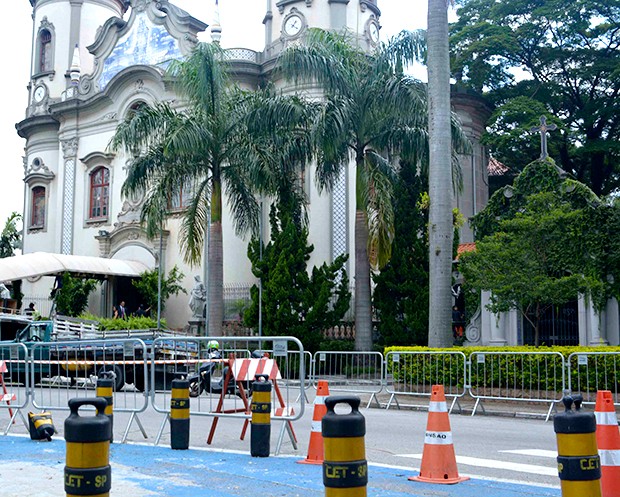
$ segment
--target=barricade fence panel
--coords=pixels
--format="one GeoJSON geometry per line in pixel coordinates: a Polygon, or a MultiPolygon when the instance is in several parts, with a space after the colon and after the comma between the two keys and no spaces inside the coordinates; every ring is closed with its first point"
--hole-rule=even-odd
{"type": "Polygon", "coordinates": [[[444,386],[445,395],[452,397],[461,397],[466,394],[467,366],[465,353],[458,351],[453,352],[435,351],[407,351],[399,352],[391,351],[386,354],[385,367],[386,391],[391,394],[418,396],[430,396],[433,385],[440,384],[444,386]]]}
{"type": "Polygon", "coordinates": [[[195,415],[249,418],[253,383],[256,374],[269,374],[274,385],[272,401],[275,416],[293,421],[300,418],[304,411],[304,401],[299,399],[300,388],[306,381],[306,360],[301,342],[293,337],[172,337],[154,340],[154,346],[160,353],[153,356],[148,366],[152,385],[151,400],[155,411],[169,414],[171,395],[170,388],[172,380],[179,377],[188,377],[190,392],[190,414],[195,415]],[[217,348],[212,347],[213,342],[217,342],[217,348]]]}
{"type": "Polygon", "coordinates": [[[568,377],[567,386],[573,394],[579,393],[583,395],[584,403],[594,404],[596,401],[597,390],[608,390],[612,392],[615,406],[620,405],[620,353],[616,352],[576,352],[569,355],[567,362],[568,372],[568,377]]]}
{"type": "Polygon", "coordinates": [[[328,382],[330,392],[337,391],[377,394],[382,390],[384,377],[383,356],[380,352],[318,351],[313,355],[313,372],[312,377],[315,388],[320,380],[324,380],[328,382]]]}
{"type": "Polygon", "coordinates": [[[147,346],[141,339],[76,340],[57,342],[33,343],[30,352],[30,380],[33,406],[39,409],[52,410],[68,410],[68,400],[75,397],[95,397],[97,379],[104,376],[112,379],[114,384],[113,391],[114,411],[136,413],[144,411],[148,405],[148,383],[146,375],[147,346]]]}
{"type": "Polygon", "coordinates": [[[0,344],[0,410],[10,410],[23,408],[28,404],[29,398],[28,390],[29,364],[27,360],[27,349],[22,343],[0,344]]]}
{"type": "Polygon", "coordinates": [[[470,354],[469,375],[469,392],[472,397],[478,399],[488,399],[526,401],[553,402],[561,401],[565,387],[565,377],[564,358],[560,352],[483,352],[475,351],[470,354]]]}

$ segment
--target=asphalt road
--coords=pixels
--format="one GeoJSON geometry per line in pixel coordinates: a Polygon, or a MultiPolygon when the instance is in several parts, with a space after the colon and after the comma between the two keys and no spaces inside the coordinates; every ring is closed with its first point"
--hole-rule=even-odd
{"type": "MultiPolygon", "coordinates": [[[[556,465],[556,444],[552,421],[478,415],[474,417],[452,413],[450,418],[459,474],[560,488],[556,465]]],[[[400,467],[405,475],[409,472],[415,475],[419,468],[428,414],[420,411],[391,409],[361,408],[366,420],[366,457],[369,462],[400,467]]],[[[209,416],[191,416],[191,446],[200,448],[227,449],[249,452],[249,430],[244,440],[239,440],[244,423],[242,418],[220,418],[210,447],[205,443],[214,419],[209,416]]],[[[128,431],[128,442],[153,444],[162,425],[163,429],[160,444],[165,447],[169,445],[169,429],[165,414],[157,412],[150,406],[133,419],[128,431]],[[148,437],[144,438],[137,421],[142,425],[148,437]]],[[[292,424],[299,443],[296,451],[288,435],[284,433],[280,453],[286,455],[297,455],[302,459],[306,458],[313,413],[312,396],[303,417],[292,424]]],[[[143,400],[142,394],[135,392],[123,392],[115,394],[115,442],[121,439],[130,420],[130,414],[118,411],[124,407],[140,405],[143,400]]],[[[283,422],[273,421],[271,447],[275,451],[283,422]]],[[[62,437],[64,419],[68,411],[53,411],[54,422],[62,437]]],[[[207,410],[216,405],[216,399],[203,394],[199,401],[202,409],[207,410]]],[[[19,423],[11,427],[11,434],[26,433],[25,427],[19,423]]],[[[0,412],[0,426],[4,428],[9,415],[3,408],[0,412]]],[[[167,397],[160,394],[156,400],[158,406],[165,408],[167,397]]],[[[232,408],[235,401],[229,398],[224,407],[232,408]]],[[[62,405],[62,397],[53,400],[62,405]]],[[[194,409],[198,399],[192,399],[194,409]]],[[[32,405],[24,411],[33,410],[32,405]]]]}

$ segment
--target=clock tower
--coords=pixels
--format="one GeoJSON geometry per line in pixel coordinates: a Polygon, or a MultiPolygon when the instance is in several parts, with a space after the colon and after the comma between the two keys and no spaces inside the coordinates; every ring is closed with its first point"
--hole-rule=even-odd
{"type": "Polygon", "coordinates": [[[267,0],[267,12],[263,22],[265,26],[265,58],[269,59],[275,57],[288,45],[302,39],[309,28],[318,28],[340,32],[347,32],[357,39],[364,49],[371,50],[379,43],[380,17],[381,13],[377,5],[377,0],[267,0]]]}

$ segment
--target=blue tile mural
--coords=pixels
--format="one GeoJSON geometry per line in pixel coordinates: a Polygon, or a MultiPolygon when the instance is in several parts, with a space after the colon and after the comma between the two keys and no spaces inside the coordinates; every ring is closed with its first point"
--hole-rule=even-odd
{"type": "Polygon", "coordinates": [[[169,34],[164,26],[156,25],[151,22],[146,13],[140,13],[134,20],[133,26],[123,37],[118,40],[117,44],[105,61],[99,83],[100,90],[104,89],[111,79],[122,70],[133,65],[155,65],[165,67],[172,59],[180,59],[182,55],[177,40],[169,34]]]}

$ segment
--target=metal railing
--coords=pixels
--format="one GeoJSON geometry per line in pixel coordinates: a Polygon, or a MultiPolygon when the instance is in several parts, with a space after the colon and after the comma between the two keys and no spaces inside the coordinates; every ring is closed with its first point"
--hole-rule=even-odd
{"type": "Polygon", "coordinates": [[[4,435],[7,435],[10,429],[15,422],[16,416],[20,416],[26,427],[29,427],[21,411],[29,403],[28,386],[28,374],[27,349],[23,344],[15,343],[0,345],[0,411],[5,410],[9,413],[9,421],[4,431],[4,435]]]}
{"type": "Polygon", "coordinates": [[[374,401],[380,406],[377,396],[383,388],[384,382],[384,365],[383,355],[378,352],[358,352],[342,351],[338,352],[326,351],[319,351],[314,354],[313,361],[312,380],[315,388],[319,380],[327,380],[330,391],[342,391],[356,393],[366,393],[371,394],[367,407],[374,401]]]}
{"type": "Polygon", "coordinates": [[[565,388],[565,377],[564,358],[560,352],[503,352],[475,351],[470,354],[469,373],[469,394],[476,400],[472,415],[473,416],[480,405],[484,411],[482,399],[522,401],[535,402],[545,402],[550,404],[546,419],[548,420],[556,403],[561,401],[565,388]]]}
{"type": "Polygon", "coordinates": [[[567,387],[570,391],[582,393],[585,404],[595,404],[598,390],[608,390],[612,392],[615,405],[620,405],[620,353],[616,352],[575,352],[569,355],[567,362],[568,378],[567,383],[567,387]]]}
{"type": "Polygon", "coordinates": [[[458,399],[467,393],[467,362],[465,354],[459,351],[452,352],[436,351],[411,351],[399,352],[391,351],[386,354],[385,365],[386,391],[391,395],[385,409],[389,409],[393,402],[400,408],[397,395],[430,397],[433,385],[443,384],[446,397],[452,397],[452,403],[449,409],[450,413],[458,399]]]}

